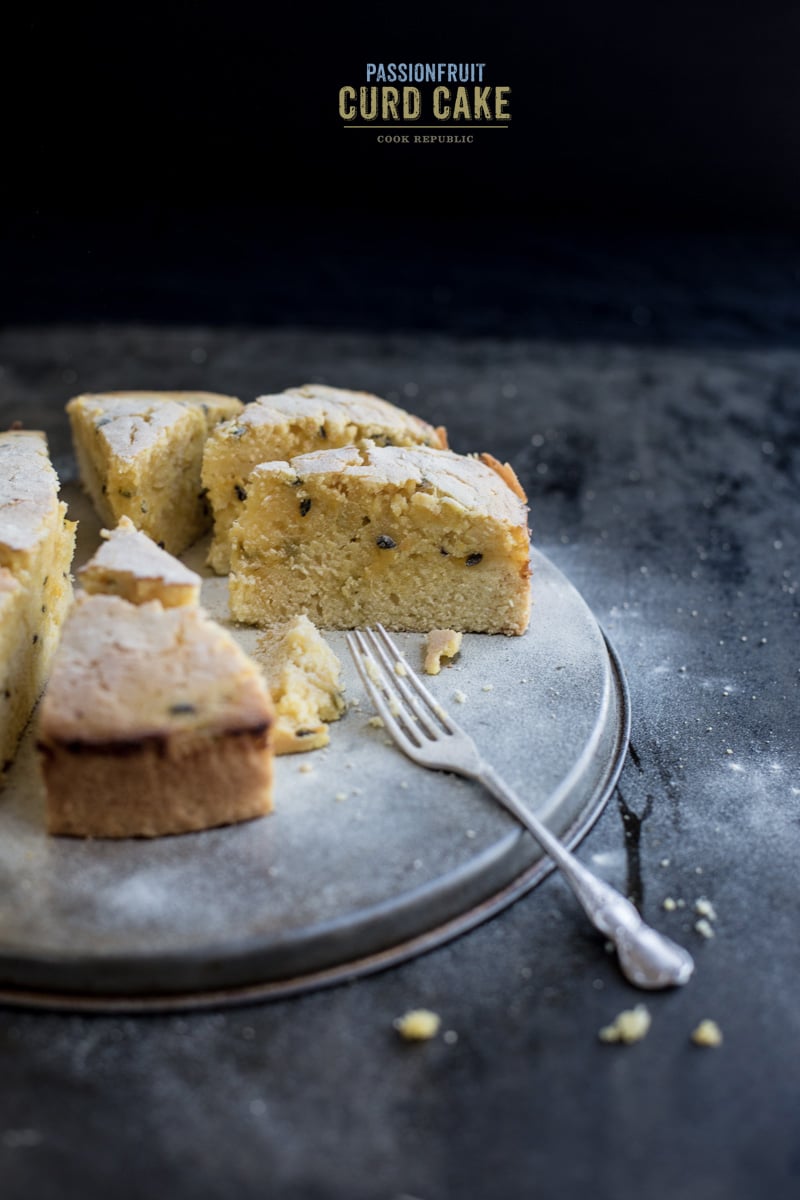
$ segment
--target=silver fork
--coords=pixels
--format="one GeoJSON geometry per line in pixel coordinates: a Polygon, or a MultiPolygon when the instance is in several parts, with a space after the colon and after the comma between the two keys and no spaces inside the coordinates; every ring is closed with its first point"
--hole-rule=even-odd
{"type": "Polygon", "coordinates": [[[360,676],[377,711],[398,747],[413,761],[427,768],[451,771],[479,782],[528,830],[559,867],[593,925],[614,943],[623,975],[635,986],[650,990],[685,984],[693,974],[694,960],[686,950],[648,926],[631,903],[607,883],[593,874],[533,815],[480,754],[472,738],[445,712],[409,665],[380,623],[376,630],[354,631],[347,635],[348,644],[360,676]]]}

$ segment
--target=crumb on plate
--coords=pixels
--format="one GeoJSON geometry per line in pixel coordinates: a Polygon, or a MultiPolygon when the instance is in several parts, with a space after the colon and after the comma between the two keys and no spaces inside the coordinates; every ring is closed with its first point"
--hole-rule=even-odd
{"type": "Polygon", "coordinates": [[[642,1040],[648,1033],[652,1021],[648,1010],[644,1004],[638,1004],[633,1009],[621,1011],[611,1024],[601,1028],[598,1035],[601,1041],[608,1043],[622,1042],[626,1044],[630,1044],[642,1040]]]}
{"type": "Polygon", "coordinates": [[[424,671],[428,674],[435,675],[440,673],[442,657],[452,659],[459,653],[462,642],[462,633],[452,630],[434,629],[428,634],[424,650],[424,671]]]}
{"type": "Polygon", "coordinates": [[[440,1028],[441,1020],[438,1014],[430,1010],[423,1009],[409,1010],[401,1017],[396,1018],[393,1023],[394,1028],[403,1039],[409,1041],[416,1041],[429,1040],[436,1036],[440,1028]]]}
{"type": "Polygon", "coordinates": [[[691,1038],[692,1042],[698,1046],[715,1048],[721,1045],[723,1040],[722,1032],[716,1022],[710,1019],[704,1019],[698,1025],[692,1033],[691,1038]]]}

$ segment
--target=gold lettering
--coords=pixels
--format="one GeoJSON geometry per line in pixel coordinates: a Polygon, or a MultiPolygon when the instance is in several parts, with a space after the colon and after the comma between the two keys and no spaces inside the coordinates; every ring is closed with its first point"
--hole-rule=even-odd
{"type": "Polygon", "coordinates": [[[361,118],[366,121],[372,121],[377,118],[378,112],[377,87],[370,87],[362,86],[360,89],[360,101],[359,105],[361,118]]]}
{"type": "Polygon", "coordinates": [[[355,119],[357,112],[355,102],[356,93],[354,88],[350,86],[345,86],[340,89],[339,96],[339,113],[342,119],[349,121],[355,119]]]}
{"type": "Polygon", "coordinates": [[[495,119],[507,121],[511,119],[511,114],[505,110],[510,100],[511,87],[507,86],[495,88],[495,119]]]}
{"type": "Polygon", "coordinates": [[[449,119],[451,111],[450,106],[445,102],[449,99],[450,93],[448,87],[440,86],[434,89],[433,96],[433,112],[435,120],[445,120],[449,119]]]}
{"type": "Polygon", "coordinates": [[[474,119],[479,120],[484,119],[491,120],[491,115],[488,100],[491,91],[491,87],[481,88],[476,87],[474,90],[474,119]]]}
{"type": "Polygon", "coordinates": [[[470,107],[466,87],[459,87],[456,91],[456,96],[452,111],[454,120],[466,119],[470,120],[470,107]]]}
{"type": "Polygon", "coordinates": [[[399,96],[399,90],[395,87],[386,87],[382,89],[382,118],[384,121],[393,120],[399,120],[398,104],[399,96]]]}
{"type": "Polygon", "coordinates": [[[403,87],[403,119],[409,121],[415,121],[419,119],[421,110],[421,104],[420,89],[413,87],[403,87]]]}

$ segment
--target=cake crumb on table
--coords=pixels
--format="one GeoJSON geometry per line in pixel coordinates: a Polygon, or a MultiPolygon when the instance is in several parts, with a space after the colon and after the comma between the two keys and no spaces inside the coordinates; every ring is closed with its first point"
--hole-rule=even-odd
{"type": "Polygon", "coordinates": [[[620,1012],[612,1023],[600,1029],[598,1036],[601,1041],[608,1043],[621,1042],[625,1044],[630,1044],[642,1040],[648,1033],[652,1021],[648,1010],[644,1004],[638,1004],[633,1009],[620,1012]]]}
{"type": "Polygon", "coordinates": [[[698,1046],[715,1048],[721,1045],[723,1041],[723,1036],[719,1027],[715,1021],[708,1019],[704,1019],[698,1025],[692,1033],[691,1038],[692,1042],[698,1046]]]}
{"type": "Polygon", "coordinates": [[[462,704],[466,702],[467,698],[466,694],[458,688],[453,694],[453,698],[455,702],[462,704]]]}
{"type": "Polygon", "coordinates": [[[673,911],[677,908],[677,904],[675,900],[671,897],[666,897],[663,902],[662,906],[665,911],[673,911]]]}
{"type": "Polygon", "coordinates": [[[392,1024],[402,1039],[409,1041],[417,1041],[430,1040],[438,1034],[441,1022],[439,1015],[431,1010],[423,1009],[409,1010],[401,1017],[396,1018],[392,1024]]]}
{"type": "Polygon", "coordinates": [[[462,642],[462,633],[453,630],[434,629],[428,634],[424,649],[424,671],[428,674],[435,675],[440,673],[442,658],[452,659],[459,653],[462,642]]]}
{"type": "Polygon", "coordinates": [[[708,919],[702,916],[694,925],[695,931],[701,935],[704,939],[710,939],[715,936],[714,931],[708,919]]]}
{"type": "Polygon", "coordinates": [[[717,918],[717,914],[711,902],[702,896],[696,900],[694,908],[695,912],[701,917],[706,918],[713,923],[717,918]]]}

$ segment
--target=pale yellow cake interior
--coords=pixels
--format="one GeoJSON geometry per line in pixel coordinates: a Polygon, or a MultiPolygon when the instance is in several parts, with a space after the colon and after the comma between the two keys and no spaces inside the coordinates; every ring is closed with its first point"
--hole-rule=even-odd
{"type": "Polygon", "coordinates": [[[257,658],[263,667],[276,711],[274,747],[277,756],[320,748],[329,742],[328,722],[336,721],[346,709],[340,677],[341,663],[307,616],[298,616],[267,629],[259,638],[257,658]]]}
{"type": "Polygon", "coordinates": [[[63,620],[72,597],[70,570],[75,545],[75,524],[66,519],[66,505],[58,499],[59,482],[48,456],[46,439],[42,432],[15,430],[0,434],[0,772],[13,757],[22,731],[47,680],[63,620]]]}
{"type": "Polygon", "coordinates": [[[239,399],[208,393],[168,392],[118,392],[76,396],[67,406],[81,479],[105,525],[112,526],[124,515],[170,553],[179,554],[211,527],[211,513],[201,481],[203,448],[212,427],[242,410],[239,399]]]}
{"type": "Polygon", "coordinates": [[[92,558],[77,574],[86,592],[119,595],[135,605],[158,599],[165,608],[197,603],[200,595],[201,580],[199,576],[158,546],[144,533],[136,529],[130,519],[123,516],[114,530],[101,530],[102,543],[92,558]]]}
{"type": "Polygon", "coordinates": [[[208,561],[215,572],[224,573],[230,569],[229,537],[231,526],[239,515],[247,493],[247,479],[254,467],[263,462],[288,460],[304,453],[356,444],[368,438],[380,445],[447,447],[446,433],[443,428],[434,428],[419,418],[371,394],[315,385],[306,385],[280,394],[264,396],[249,405],[234,419],[219,426],[208,440],[204,451],[203,480],[214,515],[214,535],[208,561]]]}
{"type": "Polygon", "coordinates": [[[261,464],[250,474],[247,499],[231,534],[230,609],[235,620],[265,625],[303,612],[323,628],[353,628],[381,621],[387,628],[424,631],[445,626],[461,631],[520,634],[527,628],[530,608],[528,511],[518,489],[508,485],[508,467],[499,472],[491,463],[433,448],[380,447],[368,444],[299,456],[290,462],[261,464]]]}
{"type": "Polygon", "coordinates": [[[77,598],[67,620],[39,717],[38,739],[48,793],[48,826],[51,832],[87,836],[147,836],[205,828],[267,813],[271,808],[272,753],[269,736],[274,712],[262,673],[228,633],[195,606],[165,608],[156,601],[136,606],[117,596],[84,594],[77,598]]]}

